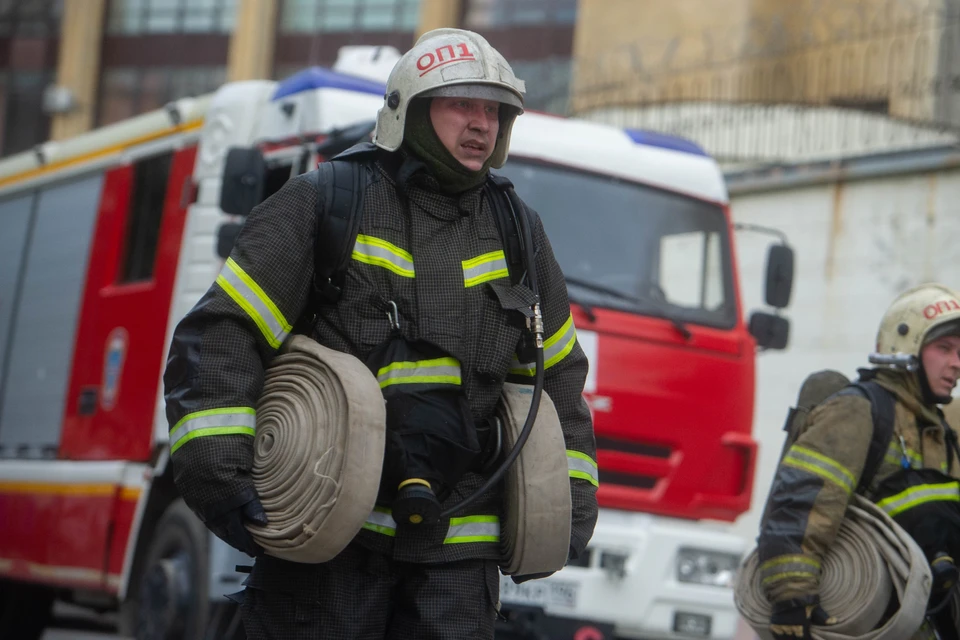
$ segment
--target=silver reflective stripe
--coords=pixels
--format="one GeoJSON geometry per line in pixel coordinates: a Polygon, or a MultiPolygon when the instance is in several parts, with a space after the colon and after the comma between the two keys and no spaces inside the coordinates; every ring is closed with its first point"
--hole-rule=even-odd
{"type": "Polygon", "coordinates": [[[371,236],[359,234],[351,258],[360,262],[384,268],[403,277],[413,278],[415,274],[412,254],[384,240],[371,236]]]}
{"type": "Polygon", "coordinates": [[[247,407],[231,407],[194,412],[183,417],[173,428],[170,433],[170,440],[171,454],[175,453],[179,448],[194,438],[219,435],[229,435],[236,434],[253,436],[255,432],[255,409],[247,407]]]}
{"type": "Polygon", "coordinates": [[[375,509],[367,518],[362,528],[386,535],[391,536],[395,536],[396,532],[396,524],[389,510],[383,510],[375,509]]]}
{"type": "Polygon", "coordinates": [[[486,515],[451,518],[447,534],[444,540],[444,544],[455,544],[477,542],[499,542],[500,526],[498,516],[486,515]]]}
{"type": "Polygon", "coordinates": [[[508,266],[506,261],[504,252],[500,250],[482,255],[462,263],[464,274],[464,284],[466,288],[472,287],[489,281],[509,276],[508,266]]]}
{"type": "Polygon", "coordinates": [[[446,357],[430,360],[407,362],[394,362],[378,370],[377,379],[382,389],[397,384],[447,384],[459,386],[461,382],[461,371],[460,364],[455,358],[446,357]]]}
{"type": "Polygon", "coordinates": [[[914,507],[927,503],[937,501],[960,502],[960,489],[957,482],[939,484],[926,484],[914,486],[894,495],[881,500],[876,504],[885,512],[892,517],[914,507]]]}
{"type": "Polygon", "coordinates": [[[793,445],[783,460],[784,465],[804,470],[814,474],[839,486],[849,495],[854,489],[855,481],[851,472],[834,460],[813,450],[797,445],[793,445]]]}
{"type": "Polygon", "coordinates": [[[262,289],[232,258],[228,258],[216,281],[219,286],[243,309],[260,330],[267,342],[274,348],[278,348],[290,332],[292,328],[278,308],[262,289]]]}
{"type": "Polygon", "coordinates": [[[570,477],[586,480],[595,486],[599,487],[598,467],[596,462],[587,455],[578,451],[572,450],[567,450],[567,456],[569,472],[570,477]]]}
{"type": "Polygon", "coordinates": [[[800,577],[817,579],[821,571],[820,564],[815,560],[802,555],[788,555],[778,557],[763,563],[760,567],[760,574],[762,578],[762,583],[765,584],[783,579],[800,577]]]}
{"type": "MultiPolygon", "coordinates": [[[[544,343],[544,368],[548,369],[563,360],[572,350],[576,342],[576,333],[574,323],[571,315],[558,331],[548,338],[544,343]]],[[[515,354],[510,369],[510,374],[528,376],[533,377],[535,373],[535,363],[519,363],[515,354]]]]}

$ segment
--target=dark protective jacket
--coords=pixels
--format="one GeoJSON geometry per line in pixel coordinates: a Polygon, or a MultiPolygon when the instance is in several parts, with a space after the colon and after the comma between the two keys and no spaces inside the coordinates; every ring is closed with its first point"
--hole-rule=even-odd
{"type": "MultiPolygon", "coordinates": [[[[838,395],[811,410],[799,436],[780,462],[767,502],[767,516],[761,526],[758,549],[762,584],[769,601],[774,602],[818,594],[821,560],[835,538],[851,495],[859,486],[874,430],[870,401],[860,395],[838,395]]],[[[873,478],[861,492],[875,501],[877,488],[907,464],[916,469],[934,469],[960,478],[960,463],[954,456],[952,468],[948,469],[947,443],[941,414],[937,406],[923,404],[917,373],[881,369],[877,371],[875,380],[896,397],[894,427],[884,459],[873,478]]],[[[890,515],[906,501],[886,495],[878,504],[890,515]]],[[[946,493],[936,499],[957,500],[956,487],[943,487],[946,493]]]]}
{"type": "MultiPolygon", "coordinates": [[[[532,380],[530,365],[519,361],[516,354],[521,332],[520,310],[533,299],[527,287],[511,284],[493,210],[482,186],[452,197],[440,193],[436,182],[415,158],[381,152],[368,169],[372,180],[365,192],[360,229],[339,302],[322,308],[312,323],[312,337],[323,345],[364,359],[390,335],[389,302],[397,303],[404,338],[431,342],[456,359],[472,415],[478,421],[492,415],[508,373],[532,380]]],[[[175,329],[164,379],[174,481],[187,503],[204,520],[214,505],[250,490],[255,411],[266,368],[296,321],[308,307],[314,265],[316,173],[294,178],[251,213],[218,279],[175,329]]],[[[573,508],[571,554],[583,552],[597,520],[595,443],[589,411],[581,395],[588,364],[575,335],[564,279],[538,217],[534,213],[536,262],[545,327],[545,390],[556,404],[566,441],[573,508]]],[[[405,561],[440,562],[471,558],[500,559],[499,524],[504,511],[500,486],[494,488],[463,512],[435,526],[398,529],[389,512],[380,507],[372,513],[357,540],[366,547],[405,561]]],[[[484,476],[468,471],[442,506],[450,506],[483,484],[484,476]]]]}

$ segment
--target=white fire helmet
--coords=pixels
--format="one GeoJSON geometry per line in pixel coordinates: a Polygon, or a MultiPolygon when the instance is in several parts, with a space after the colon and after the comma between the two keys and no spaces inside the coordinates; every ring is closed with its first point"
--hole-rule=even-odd
{"type": "Polygon", "coordinates": [[[920,351],[925,344],[945,335],[960,335],[960,295],[947,287],[939,284],[930,283],[917,286],[903,293],[894,300],[882,318],[876,339],[876,353],[871,356],[871,361],[882,364],[891,364],[914,368],[919,365],[920,351]]]}
{"type": "Polygon", "coordinates": [[[407,108],[413,98],[438,96],[489,99],[508,106],[508,114],[501,116],[499,135],[491,160],[491,167],[499,168],[506,162],[511,132],[516,116],[522,113],[525,84],[515,76],[509,64],[483,37],[471,31],[449,28],[443,28],[430,31],[421,36],[413,48],[403,55],[394,67],[388,79],[384,104],[379,111],[374,136],[374,144],[388,151],[394,151],[402,145],[407,108]]]}

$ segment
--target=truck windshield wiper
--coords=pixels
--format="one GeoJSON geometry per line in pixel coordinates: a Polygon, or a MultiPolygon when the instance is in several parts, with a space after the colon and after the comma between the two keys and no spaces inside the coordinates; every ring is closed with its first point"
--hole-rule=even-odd
{"type": "Polygon", "coordinates": [[[684,322],[673,316],[665,306],[660,301],[650,298],[643,298],[624,293],[615,289],[570,276],[565,276],[565,280],[569,284],[629,302],[639,307],[650,306],[654,307],[659,313],[657,317],[664,319],[672,323],[679,333],[687,340],[691,339],[692,334],[684,322]]]}

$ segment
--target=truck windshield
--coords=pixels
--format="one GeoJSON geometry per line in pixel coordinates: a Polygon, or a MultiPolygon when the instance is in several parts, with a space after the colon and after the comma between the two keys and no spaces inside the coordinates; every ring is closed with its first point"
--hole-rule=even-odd
{"type": "Polygon", "coordinates": [[[571,299],[578,303],[720,328],[732,328],[737,321],[727,224],[721,207],[707,202],[614,178],[514,158],[500,171],[514,182],[517,193],[540,214],[559,264],[567,277],[571,299]]]}

